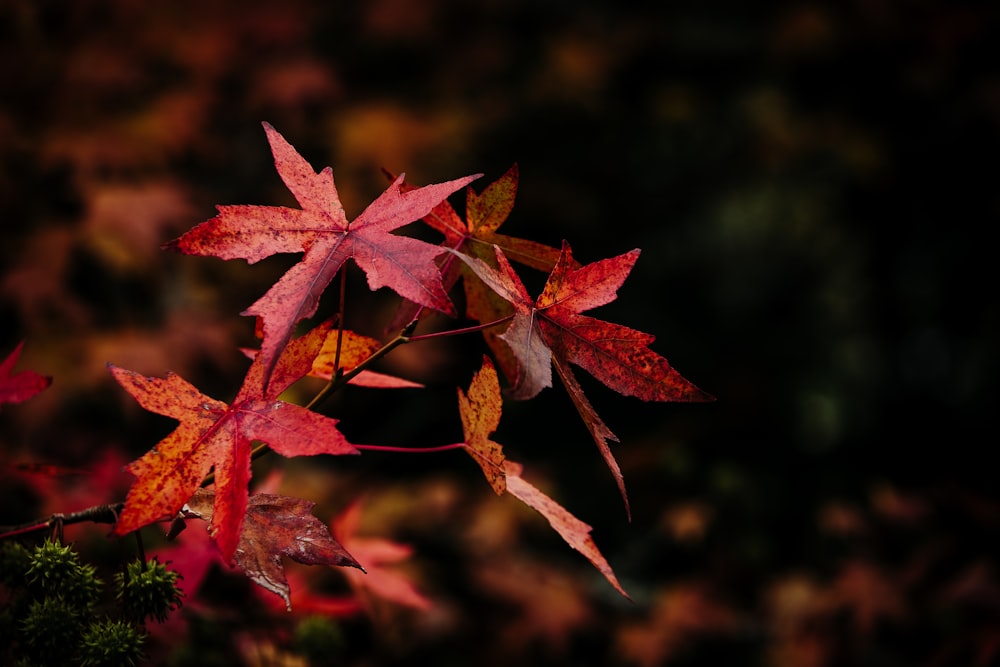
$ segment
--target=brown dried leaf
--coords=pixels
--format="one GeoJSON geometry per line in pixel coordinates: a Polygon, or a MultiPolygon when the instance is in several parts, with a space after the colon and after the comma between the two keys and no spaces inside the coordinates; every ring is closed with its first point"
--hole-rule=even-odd
{"type": "MultiPolygon", "coordinates": [[[[310,565],[348,566],[364,570],[361,566],[331,534],[326,525],[310,513],[315,503],[294,497],[259,493],[249,497],[244,525],[234,556],[235,563],[254,583],[284,598],[287,610],[291,610],[290,590],[283,567],[282,556],[286,556],[299,563],[310,565]]],[[[203,489],[196,492],[187,504],[189,513],[211,522],[215,500],[215,492],[203,489]]]]}

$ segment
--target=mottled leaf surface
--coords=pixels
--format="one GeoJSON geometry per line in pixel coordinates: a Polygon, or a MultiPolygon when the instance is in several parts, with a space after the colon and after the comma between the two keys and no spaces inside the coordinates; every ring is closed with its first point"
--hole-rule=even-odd
{"type": "Polygon", "coordinates": [[[618,440],[595,412],[572,373],[570,363],[582,367],[607,386],[621,394],[649,401],[707,401],[713,398],[681,376],[665,358],[649,349],[653,336],[624,326],[586,316],[582,312],[611,302],[640,255],[637,249],[615,257],[580,266],[573,258],[569,244],[564,242],[561,253],[539,297],[533,301],[501,248],[494,248],[497,269],[478,258],[455,253],[486,285],[514,307],[514,317],[500,338],[507,344],[518,364],[512,392],[516,398],[532,398],[551,383],[553,364],[613,475],[628,510],[628,500],[621,471],[608,445],[608,440],[618,440]]]}
{"type": "Polygon", "coordinates": [[[386,286],[411,301],[439,311],[455,314],[434,260],[442,249],[417,239],[391,233],[427,214],[441,201],[476,178],[472,176],[404,191],[402,175],[356,218],[350,222],[345,213],[329,166],[318,173],[271,125],[264,123],[277,171],[302,208],[259,206],[218,206],[218,214],[164,246],[187,254],[215,256],[224,259],[242,258],[252,263],[278,253],[304,253],[301,260],[242,314],[262,317],[264,337],[261,348],[266,378],[297,323],[315,313],[322,294],[347,259],[353,259],[366,275],[371,290],[386,286]]]}
{"type": "Polygon", "coordinates": [[[506,488],[504,469],[504,456],[501,445],[489,439],[499,424],[502,410],[502,400],[497,373],[489,357],[484,357],[483,364],[471,381],[468,393],[458,390],[458,402],[463,429],[466,449],[480,465],[490,485],[498,495],[502,495],[506,488]]]}
{"type": "MultiPolygon", "coordinates": [[[[510,260],[547,273],[551,270],[559,256],[559,249],[533,241],[498,233],[498,228],[507,220],[513,209],[519,178],[519,167],[515,164],[505,173],[478,193],[471,187],[466,188],[465,221],[445,199],[423,218],[423,222],[443,235],[442,247],[478,258],[495,267],[494,246],[500,247],[510,260]]],[[[511,304],[487,286],[466,266],[450,254],[438,257],[445,289],[450,291],[461,277],[465,296],[465,316],[484,324],[505,318],[513,312],[511,304]]],[[[499,330],[487,329],[482,333],[504,374],[513,377],[515,364],[509,350],[498,338],[499,330]]],[[[409,302],[401,306],[389,328],[399,329],[417,316],[421,309],[419,305],[409,302]]]]}
{"type": "MultiPolygon", "coordinates": [[[[315,503],[303,499],[267,493],[257,493],[249,496],[246,511],[245,525],[237,543],[233,557],[233,563],[257,584],[281,597],[290,612],[291,608],[290,590],[282,560],[283,556],[303,564],[361,568],[358,562],[332,535],[326,525],[310,513],[315,503]]],[[[216,504],[213,492],[203,489],[196,492],[188,502],[185,512],[186,516],[196,516],[214,524],[214,511],[216,504]]]]}
{"type": "Polygon", "coordinates": [[[180,425],[144,456],[128,465],[126,469],[136,477],[115,530],[121,536],[163,518],[174,516],[194,493],[211,470],[216,474],[212,535],[227,562],[232,560],[243,526],[247,506],[251,445],[254,440],[265,442],[275,451],[285,456],[359,453],[337,429],[337,421],[295,405],[277,400],[277,396],[291,384],[307,373],[329,330],[328,322],[304,336],[289,343],[274,369],[271,382],[264,388],[264,371],[260,357],[254,360],[236,397],[230,404],[208,397],[178,375],[169,372],[164,378],[148,377],[111,365],[111,374],[145,409],[178,420],[180,425]]]}
{"type": "Polygon", "coordinates": [[[484,359],[483,367],[474,375],[467,394],[459,391],[459,404],[466,441],[466,449],[481,466],[488,481],[499,495],[506,491],[543,515],[554,529],[568,544],[586,557],[623,596],[629,597],[590,535],[592,527],[577,518],[554,500],[523,479],[523,465],[504,457],[502,446],[488,438],[499,424],[502,400],[496,371],[488,359],[484,359]]]}

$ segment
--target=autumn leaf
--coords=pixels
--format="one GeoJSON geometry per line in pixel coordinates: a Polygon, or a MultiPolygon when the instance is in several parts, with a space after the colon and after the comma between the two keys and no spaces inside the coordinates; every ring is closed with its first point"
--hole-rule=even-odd
{"type": "Polygon", "coordinates": [[[548,520],[550,525],[568,544],[586,557],[605,577],[617,591],[627,598],[631,599],[620,584],[612,569],[597,547],[591,535],[592,527],[577,518],[551,498],[523,479],[521,475],[523,468],[520,464],[507,459],[504,466],[508,492],[537,511],[548,520]]]}
{"type": "MultiPolygon", "coordinates": [[[[257,584],[281,597],[290,612],[291,608],[290,588],[285,575],[282,555],[302,564],[363,568],[334,537],[324,523],[310,513],[315,503],[303,499],[267,493],[256,493],[248,497],[245,524],[233,554],[234,564],[257,584]]],[[[217,500],[214,493],[201,488],[187,502],[183,512],[186,518],[198,517],[212,523],[217,500]]]]}
{"type": "MultiPolygon", "coordinates": [[[[508,217],[512,210],[518,182],[518,169],[516,163],[500,178],[477,195],[471,187],[467,188],[466,209],[467,229],[461,238],[449,243],[450,248],[478,258],[495,267],[494,246],[499,247],[510,260],[544,272],[550,272],[559,255],[558,249],[532,241],[500,234],[495,231],[508,217]]],[[[455,261],[454,255],[448,254],[445,259],[460,268],[465,298],[465,313],[468,318],[484,324],[502,319],[512,314],[512,305],[482,282],[464,263],[455,261]]],[[[499,338],[499,331],[491,328],[481,332],[485,341],[504,372],[513,374],[515,361],[509,349],[499,338]]],[[[449,276],[445,273],[446,287],[450,288],[449,276]]]]}
{"type": "Polygon", "coordinates": [[[519,178],[518,165],[514,164],[508,171],[478,194],[470,187],[466,189],[466,221],[463,222],[448,202],[443,202],[422,219],[431,227],[445,235],[445,245],[457,251],[472,250],[475,255],[491,256],[493,246],[499,246],[511,260],[542,271],[550,271],[559,255],[558,249],[533,241],[501,234],[496,231],[508,218],[513,209],[519,178]]]}
{"type": "Polygon", "coordinates": [[[178,420],[180,425],[147,454],[126,467],[137,478],[128,494],[125,507],[114,530],[120,536],[166,517],[173,517],[188,500],[213,468],[215,476],[215,503],[211,533],[227,563],[233,559],[246,515],[250,469],[251,442],[259,439],[284,456],[359,453],[337,429],[337,421],[301,407],[276,400],[279,394],[307,373],[330,328],[328,321],[288,344],[275,366],[270,382],[265,384],[265,371],[260,357],[254,360],[236,397],[229,405],[204,395],[179,376],[169,372],[165,378],[151,378],[111,365],[110,369],[116,380],[146,409],[178,420]]]}
{"type": "Polygon", "coordinates": [[[514,393],[520,398],[531,398],[543,388],[551,385],[551,370],[546,362],[553,354],[585,369],[610,388],[626,396],[634,396],[647,401],[705,401],[713,398],[682,377],[664,358],[648,349],[656,337],[623,326],[581,315],[585,311],[612,302],[617,296],[617,291],[631,270],[640,253],[639,249],[577,268],[569,244],[564,242],[560,257],[538,299],[533,301],[501,250],[495,249],[499,271],[474,258],[459,255],[487,284],[516,308],[515,317],[502,338],[514,352],[521,366],[514,393]]]}
{"type": "Polygon", "coordinates": [[[615,257],[580,266],[574,261],[569,244],[564,242],[560,256],[538,300],[533,300],[501,249],[494,248],[498,270],[478,258],[457,254],[483,282],[514,307],[514,318],[500,338],[508,345],[517,361],[517,375],[513,380],[512,396],[526,400],[552,384],[551,370],[554,365],[617,483],[628,512],[628,502],[621,471],[608,445],[617,439],[592,407],[572,373],[570,363],[582,367],[607,386],[621,394],[649,401],[707,401],[713,398],[681,376],[667,360],[647,347],[656,339],[652,335],[612,323],[585,316],[582,312],[612,302],[639,255],[639,249],[615,257]]]}
{"type": "Polygon", "coordinates": [[[342,570],[352,588],[363,599],[366,593],[394,603],[422,610],[430,608],[431,602],[418,590],[409,577],[393,566],[410,557],[412,550],[409,546],[382,538],[358,536],[361,517],[361,503],[355,500],[332,524],[332,533],[355,557],[365,570],[342,570]]]}
{"type": "Polygon", "coordinates": [[[504,457],[501,446],[488,438],[499,423],[502,402],[497,374],[489,358],[484,358],[483,366],[473,377],[467,395],[459,391],[459,407],[465,435],[465,448],[481,466],[490,484],[498,494],[506,491],[537,511],[548,520],[549,524],[568,544],[586,557],[624,597],[629,598],[610,566],[597,547],[590,534],[592,527],[577,518],[551,498],[522,478],[523,466],[504,457]]]}
{"type": "MultiPolygon", "coordinates": [[[[382,343],[377,339],[361,335],[348,330],[330,331],[319,353],[312,364],[309,375],[321,379],[330,380],[338,368],[345,374],[351,371],[369,358],[382,347],[382,343]]],[[[422,384],[385,374],[367,370],[363,370],[350,380],[349,384],[374,388],[420,388],[422,384]]]]}
{"type": "Polygon", "coordinates": [[[48,387],[52,383],[52,378],[48,376],[43,376],[31,370],[20,371],[12,374],[13,369],[16,364],[24,344],[22,340],[15,348],[0,364],[0,404],[9,403],[20,403],[36,395],[48,387]]]}
{"type": "Polygon", "coordinates": [[[347,220],[329,167],[317,173],[271,125],[264,123],[277,171],[302,208],[259,206],[218,206],[218,214],[164,246],[188,254],[214,256],[224,259],[243,258],[251,264],[278,253],[304,253],[303,257],[267,293],[242,313],[263,318],[264,338],[261,349],[267,382],[279,352],[291,337],[296,323],[315,314],[320,296],[349,257],[364,271],[372,291],[386,285],[403,297],[427,307],[451,314],[455,312],[443,287],[435,258],[443,250],[424,241],[390,233],[422,217],[448,196],[479,176],[473,176],[405,191],[401,189],[402,175],[352,222],[347,220]]]}
{"type": "MultiPolygon", "coordinates": [[[[344,329],[337,331],[330,331],[307,376],[331,382],[338,369],[341,375],[349,374],[384,346],[379,340],[344,329]]],[[[369,370],[362,370],[348,380],[347,384],[371,388],[423,388],[423,384],[394,376],[369,370]]],[[[247,348],[240,349],[252,361],[258,354],[258,350],[247,348]]]]}
{"type": "MultiPolygon", "coordinates": [[[[442,247],[474,257],[495,266],[494,246],[500,247],[510,260],[546,272],[550,272],[559,256],[559,249],[533,241],[501,234],[496,231],[508,218],[513,208],[518,182],[518,168],[516,163],[504,174],[477,194],[471,186],[466,189],[466,221],[462,219],[447,200],[443,201],[421,220],[443,235],[442,247]]],[[[449,253],[439,258],[444,288],[449,291],[462,278],[465,300],[465,316],[484,325],[507,317],[513,313],[511,305],[489,288],[466,266],[449,253]]],[[[508,348],[499,340],[495,331],[488,329],[483,332],[484,338],[505,374],[513,375],[515,363],[508,348]]],[[[403,303],[389,328],[394,330],[406,325],[420,312],[420,307],[412,303],[403,303]]]]}
{"type": "Polygon", "coordinates": [[[490,359],[484,356],[482,368],[475,375],[470,385],[468,395],[458,388],[459,413],[462,423],[466,449],[480,465],[490,485],[498,495],[502,495],[506,489],[504,466],[504,456],[501,445],[491,440],[490,436],[496,430],[501,416],[502,402],[497,373],[490,359]]]}

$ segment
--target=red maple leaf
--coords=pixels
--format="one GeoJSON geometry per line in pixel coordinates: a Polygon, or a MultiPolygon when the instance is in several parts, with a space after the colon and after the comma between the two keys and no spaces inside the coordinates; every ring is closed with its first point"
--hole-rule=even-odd
{"type": "MultiPolygon", "coordinates": [[[[490,265],[496,267],[494,246],[499,246],[510,260],[544,272],[550,272],[560,255],[560,250],[534,241],[498,233],[497,229],[507,220],[513,208],[518,184],[519,168],[514,164],[506,173],[478,193],[470,186],[466,190],[465,221],[445,199],[427,215],[422,218],[423,222],[443,235],[442,247],[480,259],[490,265]]],[[[484,324],[506,318],[513,313],[512,305],[480,281],[475,273],[451,254],[438,257],[444,288],[450,291],[461,277],[465,296],[465,316],[484,324]]],[[[484,338],[505,375],[513,376],[516,371],[516,363],[507,347],[499,340],[495,329],[483,330],[484,338]]],[[[420,306],[409,301],[401,306],[389,328],[395,330],[405,326],[421,311],[420,306]]]]}
{"type": "Polygon", "coordinates": [[[359,453],[337,429],[337,421],[301,407],[276,400],[279,394],[307,373],[330,328],[325,322],[306,335],[289,343],[276,363],[270,382],[265,385],[265,372],[260,356],[254,360],[236,397],[229,405],[206,396],[176,374],[168,373],[165,378],[151,378],[111,365],[111,371],[117,381],[147,410],[179,420],[180,425],[147,454],[126,467],[137,478],[128,494],[125,507],[115,528],[117,534],[122,535],[164,518],[173,517],[195,492],[213,467],[215,476],[214,510],[211,532],[226,562],[232,561],[242,531],[247,508],[252,440],[264,441],[275,451],[285,456],[359,453]]]}
{"type": "Polygon", "coordinates": [[[519,178],[518,166],[514,164],[505,174],[485,187],[481,193],[477,193],[470,187],[466,189],[466,221],[462,220],[448,201],[444,201],[423,218],[424,222],[444,235],[444,244],[453,249],[484,257],[491,256],[493,246],[499,246],[511,260],[543,271],[550,271],[559,256],[559,249],[529,240],[502,234],[496,231],[507,219],[513,209],[519,178]]]}
{"type": "Polygon", "coordinates": [[[712,397],[681,376],[665,358],[649,349],[655,336],[620,325],[585,316],[582,312],[612,302],[639,255],[638,248],[619,256],[580,266],[573,260],[570,246],[564,241],[560,256],[538,300],[532,299],[500,248],[494,248],[498,270],[478,258],[457,254],[481,280],[514,307],[514,318],[500,338],[508,345],[518,364],[512,393],[515,398],[530,398],[552,384],[551,371],[553,364],[615,478],[628,509],[628,502],[620,469],[607,443],[618,440],[593,409],[571,371],[570,363],[582,367],[607,386],[621,394],[649,401],[709,401],[712,397]]]}
{"type": "MultiPolygon", "coordinates": [[[[444,245],[453,250],[478,258],[495,267],[494,246],[500,247],[508,259],[541,271],[550,272],[559,256],[559,249],[533,241],[501,234],[496,231],[512,212],[517,189],[519,172],[516,163],[501,177],[487,186],[478,195],[471,186],[466,189],[466,222],[461,220],[447,201],[437,206],[432,213],[424,218],[427,224],[445,235],[444,245]]],[[[444,286],[449,290],[461,276],[465,297],[466,317],[484,324],[497,321],[513,313],[511,305],[487,286],[464,264],[449,253],[444,259],[444,286]]],[[[483,330],[483,336],[501,367],[512,374],[516,363],[509,350],[498,338],[497,330],[483,330]]]]}
{"type": "Polygon", "coordinates": [[[372,291],[386,285],[412,302],[451,314],[455,313],[434,260],[443,249],[420,240],[390,233],[424,216],[448,196],[479,176],[473,176],[404,191],[401,176],[354,220],[348,222],[329,167],[317,173],[273,127],[264,123],[277,171],[302,208],[259,206],[218,206],[218,214],[164,246],[189,254],[214,256],[224,259],[242,258],[253,263],[277,253],[304,252],[302,259],[242,314],[262,316],[264,336],[261,350],[267,382],[278,354],[290,338],[296,323],[315,314],[320,296],[349,257],[364,271],[372,291]]]}
{"type": "Polygon", "coordinates": [[[629,597],[618,581],[616,576],[591,537],[591,526],[578,519],[554,500],[522,478],[523,466],[504,457],[501,446],[489,438],[499,423],[502,402],[497,374],[490,359],[484,356],[483,366],[473,377],[467,395],[459,389],[459,405],[465,439],[465,449],[481,466],[490,484],[498,494],[506,491],[537,511],[547,519],[551,526],[568,544],[586,557],[624,597],[629,597]]]}
{"type": "Polygon", "coordinates": [[[22,371],[12,374],[13,369],[17,362],[24,344],[22,340],[15,348],[0,364],[0,404],[7,403],[20,403],[36,395],[48,387],[52,381],[51,377],[41,375],[31,370],[22,371]]]}

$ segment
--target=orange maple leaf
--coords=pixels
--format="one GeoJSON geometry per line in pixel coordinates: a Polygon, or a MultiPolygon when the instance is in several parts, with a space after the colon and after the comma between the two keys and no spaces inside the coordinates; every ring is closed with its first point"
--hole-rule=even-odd
{"type": "MultiPolygon", "coordinates": [[[[378,339],[361,335],[345,329],[338,331],[331,331],[319,353],[313,362],[309,376],[330,381],[337,371],[348,373],[368,359],[383,346],[378,339]]],[[[364,370],[349,380],[349,384],[373,388],[421,388],[422,384],[401,378],[368,370],[364,370]]]]}
{"type": "Polygon", "coordinates": [[[180,425],[144,456],[126,466],[136,478],[114,531],[121,536],[160,519],[173,517],[191,497],[214,467],[215,491],[211,533],[226,563],[233,560],[247,511],[251,442],[259,439],[284,456],[359,453],[337,429],[337,421],[298,406],[277,400],[279,394],[307,373],[331,326],[327,322],[288,344],[276,364],[270,382],[266,384],[261,357],[254,360],[235,399],[229,405],[205,395],[178,375],[169,372],[165,378],[150,378],[109,364],[113,377],[147,410],[179,420],[180,425]]]}
{"type": "Polygon", "coordinates": [[[504,457],[501,445],[488,438],[498,426],[502,399],[497,375],[490,358],[484,357],[483,366],[473,377],[467,395],[459,390],[459,405],[465,436],[465,448],[480,465],[492,487],[499,493],[506,491],[543,515],[555,531],[572,547],[585,556],[623,597],[629,598],[610,566],[599,550],[590,534],[592,527],[577,518],[554,500],[526,481],[522,476],[523,466],[504,457]]]}
{"type": "Polygon", "coordinates": [[[463,428],[465,448],[481,466],[488,482],[497,494],[502,495],[506,489],[503,447],[489,438],[499,425],[502,407],[502,401],[497,373],[490,359],[484,355],[482,366],[472,380],[467,394],[458,388],[459,410],[463,428]]]}

